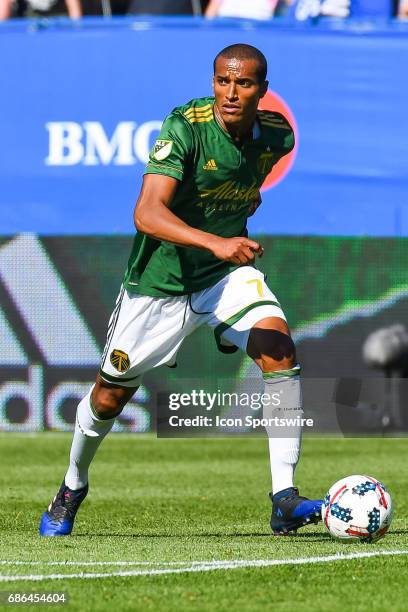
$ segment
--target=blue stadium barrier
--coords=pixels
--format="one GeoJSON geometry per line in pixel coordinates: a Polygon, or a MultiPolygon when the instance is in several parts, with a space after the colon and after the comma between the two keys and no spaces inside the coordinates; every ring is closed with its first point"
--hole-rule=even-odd
{"type": "Polygon", "coordinates": [[[327,20],[310,23],[292,23],[284,19],[265,23],[231,20],[209,22],[198,18],[115,18],[111,20],[88,18],[74,24],[67,19],[11,21],[0,25],[0,209],[0,235],[22,232],[62,234],[132,233],[132,206],[137,195],[146,157],[163,118],[172,108],[192,98],[211,93],[212,59],[221,47],[236,42],[246,42],[260,47],[269,60],[270,89],[281,97],[297,124],[298,147],[293,166],[279,183],[263,192],[263,204],[251,222],[251,232],[281,234],[408,235],[408,147],[408,123],[405,116],[408,105],[408,83],[405,74],[408,63],[408,25],[397,21],[327,20]]]}

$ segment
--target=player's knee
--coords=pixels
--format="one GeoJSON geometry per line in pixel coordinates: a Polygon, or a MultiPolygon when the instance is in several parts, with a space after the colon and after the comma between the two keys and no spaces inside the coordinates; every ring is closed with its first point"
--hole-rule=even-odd
{"type": "Polygon", "coordinates": [[[250,335],[247,350],[248,355],[254,360],[263,372],[268,372],[291,369],[296,365],[296,351],[294,343],[291,337],[285,330],[252,328],[250,335]]]}
{"type": "Polygon", "coordinates": [[[123,407],[117,397],[111,394],[104,392],[100,392],[92,396],[92,405],[94,410],[99,417],[103,419],[108,419],[116,417],[122,411],[123,407]]]}
{"type": "Polygon", "coordinates": [[[269,355],[262,355],[260,360],[258,364],[262,371],[263,372],[270,372],[282,370],[288,370],[293,368],[296,364],[296,360],[295,356],[286,357],[278,361],[269,355]]]}
{"type": "Polygon", "coordinates": [[[118,416],[135,391],[134,389],[125,389],[117,387],[102,386],[97,383],[94,388],[92,394],[92,405],[94,410],[99,417],[103,419],[109,419],[118,416]]]}

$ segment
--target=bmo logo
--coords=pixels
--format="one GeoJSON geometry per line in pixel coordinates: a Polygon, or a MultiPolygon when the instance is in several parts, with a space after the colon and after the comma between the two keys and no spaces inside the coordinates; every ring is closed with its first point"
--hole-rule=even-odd
{"type": "Polygon", "coordinates": [[[104,127],[100,122],[92,121],[87,121],[80,123],[70,121],[48,122],[45,126],[49,136],[48,149],[48,155],[45,160],[47,166],[73,166],[77,165],[92,166],[104,165],[131,166],[139,162],[145,164],[148,160],[149,153],[154,137],[161,127],[161,121],[153,120],[139,125],[135,122],[127,121],[119,122],[111,133],[106,132],[104,127]]]}
{"type": "Polygon", "coordinates": [[[266,94],[261,100],[259,106],[259,110],[267,110],[279,112],[288,120],[294,131],[295,139],[295,147],[290,153],[279,160],[267,177],[262,187],[262,192],[276,185],[287,175],[291,168],[297,155],[298,141],[298,130],[295,118],[291,110],[285,101],[276,93],[269,89],[266,94]]]}

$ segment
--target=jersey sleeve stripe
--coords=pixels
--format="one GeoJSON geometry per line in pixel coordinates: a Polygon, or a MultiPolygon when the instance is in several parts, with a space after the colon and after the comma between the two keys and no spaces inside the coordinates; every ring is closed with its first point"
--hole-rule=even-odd
{"type": "Polygon", "coordinates": [[[213,120],[213,117],[211,116],[207,118],[197,118],[189,119],[190,124],[191,123],[194,123],[209,122],[213,120]]]}
{"type": "Polygon", "coordinates": [[[183,174],[183,170],[177,168],[169,165],[163,164],[158,164],[151,162],[149,162],[147,166],[147,169],[153,166],[153,167],[161,169],[166,168],[173,171],[180,173],[182,176],[183,174]]]}
{"type": "Polygon", "coordinates": [[[207,110],[199,112],[195,110],[192,112],[188,112],[184,113],[184,116],[189,117],[196,115],[198,116],[202,115],[206,115],[210,113],[212,113],[212,108],[207,109],[207,110]]]}
{"type": "Polygon", "coordinates": [[[191,114],[194,114],[205,113],[212,109],[213,104],[208,104],[208,105],[201,107],[193,107],[185,111],[184,115],[187,116],[191,114]]]}
{"type": "Polygon", "coordinates": [[[196,118],[207,117],[211,117],[213,116],[213,112],[212,109],[210,109],[204,113],[195,113],[187,115],[184,115],[186,119],[190,121],[191,120],[196,118]]]}

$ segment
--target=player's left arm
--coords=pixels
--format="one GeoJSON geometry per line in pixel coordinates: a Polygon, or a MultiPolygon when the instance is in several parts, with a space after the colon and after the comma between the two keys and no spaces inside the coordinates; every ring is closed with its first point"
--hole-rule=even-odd
{"type": "Polygon", "coordinates": [[[250,206],[248,210],[248,217],[252,216],[256,211],[262,203],[262,199],[261,194],[259,191],[258,194],[250,206]]]}

